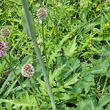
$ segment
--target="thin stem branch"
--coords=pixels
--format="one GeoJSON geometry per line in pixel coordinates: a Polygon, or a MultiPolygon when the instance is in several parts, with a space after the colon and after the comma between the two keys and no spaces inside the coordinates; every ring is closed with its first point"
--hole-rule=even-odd
{"type": "Polygon", "coordinates": [[[25,93],[25,90],[18,78],[16,73],[10,62],[8,61],[6,57],[4,57],[4,58],[12,70],[19,84],[25,93]]]}
{"type": "Polygon", "coordinates": [[[43,52],[45,56],[45,48],[44,37],[44,32],[43,23],[43,19],[42,22],[42,32],[43,44],[43,52]]]}
{"type": "Polygon", "coordinates": [[[38,110],[40,110],[40,109],[37,99],[34,89],[32,85],[31,79],[29,79],[30,84],[32,91],[33,96],[35,97],[37,108],[38,106],[38,110]]]}
{"type": "Polygon", "coordinates": [[[29,12],[26,0],[22,0],[22,4],[24,9],[24,13],[25,13],[27,23],[30,35],[31,38],[33,43],[36,54],[42,69],[44,76],[44,77],[48,90],[52,105],[52,108],[55,110],[56,108],[56,107],[53,95],[52,90],[50,85],[49,80],[45,66],[41,55],[40,50],[36,41],[36,37],[35,32],[33,28],[32,22],[29,12]]]}
{"type": "Polygon", "coordinates": [[[45,42],[44,35],[44,30],[43,23],[43,19],[42,22],[42,32],[43,44],[43,53],[46,59],[46,67],[48,73],[48,64],[46,52],[45,42]]]}
{"type": "Polygon", "coordinates": [[[102,94],[103,94],[107,83],[108,78],[106,77],[104,85],[102,90],[102,94]]]}

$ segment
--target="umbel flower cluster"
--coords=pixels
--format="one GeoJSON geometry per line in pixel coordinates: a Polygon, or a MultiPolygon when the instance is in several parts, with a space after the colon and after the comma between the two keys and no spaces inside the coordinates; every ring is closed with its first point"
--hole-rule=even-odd
{"type": "MultiPolygon", "coordinates": [[[[5,52],[6,54],[9,48],[9,42],[2,42],[0,38],[0,57],[5,55],[5,52]]],[[[5,28],[1,29],[1,30],[0,34],[1,32],[1,37],[4,38],[6,38],[10,36],[10,30],[8,28],[5,28]]]]}
{"type": "Polygon", "coordinates": [[[34,73],[34,67],[30,64],[25,64],[22,68],[21,70],[21,74],[25,77],[32,77],[32,76],[34,73]]]}
{"type": "Polygon", "coordinates": [[[40,22],[40,24],[42,24],[42,20],[47,16],[47,12],[44,8],[40,8],[37,12],[37,17],[39,18],[40,22]]]}

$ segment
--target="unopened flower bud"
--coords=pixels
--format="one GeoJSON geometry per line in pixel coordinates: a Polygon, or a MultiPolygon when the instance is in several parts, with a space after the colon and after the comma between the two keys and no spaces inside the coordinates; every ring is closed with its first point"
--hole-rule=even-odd
{"type": "Polygon", "coordinates": [[[47,15],[47,11],[43,8],[40,8],[37,12],[37,16],[40,20],[44,19],[47,15]]]}
{"type": "Polygon", "coordinates": [[[9,37],[10,35],[10,30],[7,28],[3,28],[2,30],[1,28],[1,33],[2,37],[9,37]]]}
{"type": "Polygon", "coordinates": [[[21,74],[25,77],[31,77],[34,73],[34,67],[30,64],[26,64],[22,67],[21,72],[21,74]]]}

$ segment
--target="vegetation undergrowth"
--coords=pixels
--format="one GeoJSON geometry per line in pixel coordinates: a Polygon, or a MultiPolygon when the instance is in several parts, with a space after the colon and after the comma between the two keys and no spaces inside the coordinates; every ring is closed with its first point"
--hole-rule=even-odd
{"type": "MultiPolygon", "coordinates": [[[[26,0],[28,4],[28,7],[33,25],[33,29],[35,29],[35,40],[37,41],[47,72],[55,103],[58,110],[110,110],[110,58],[110,0],[46,0],[26,0]],[[42,24],[40,24],[39,19],[37,12],[40,8],[44,8],[47,12],[47,16],[43,20],[42,24]]],[[[0,31],[1,29],[0,38],[0,110],[52,110],[52,106],[44,76],[42,70],[42,68],[37,59],[36,52],[34,48],[28,27],[27,22],[25,18],[25,14],[23,13],[22,4],[20,0],[2,0],[0,3],[0,31]],[[24,69],[24,65],[28,65],[24,69]]]]}

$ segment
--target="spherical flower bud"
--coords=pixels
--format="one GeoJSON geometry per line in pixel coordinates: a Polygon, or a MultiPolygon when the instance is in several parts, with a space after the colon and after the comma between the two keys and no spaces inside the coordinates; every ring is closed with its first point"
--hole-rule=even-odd
{"type": "Polygon", "coordinates": [[[7,28],[3,28],[2,30],[1,28],[1,33],[2,37],[9,37],[10,35],[10,30],[7,28]]]}
{"type": "Polygon", "coordinates": [[[47,15],[47,11],[43,8],[40,8],[37,12],[37,16],[40,20],[44,19],[47,15]]]}
{"type": "Polygon", "coordinates": [[[25,77],[31,77],[34,73],[34,67],[30,64],[26,64],[22,67],[21,72],[21,74],[25,77]]]}
{"type": "Polygon", "coordinates": [[[80,3],[80,7],[84,7],[88,5],[88,2],[87,1],[83,1],[81,2],[80,3]]]}
{"type": "Polygon", "coordinates": [[[0,42],[0,57],[5,55],[5,54],[7,51],[9,47],[8,43],[9,45],[9,42],[0,42]]]}

